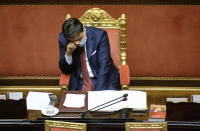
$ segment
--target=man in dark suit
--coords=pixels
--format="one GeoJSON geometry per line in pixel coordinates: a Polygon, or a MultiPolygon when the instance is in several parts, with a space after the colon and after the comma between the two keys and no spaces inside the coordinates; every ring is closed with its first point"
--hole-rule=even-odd
{"type": "Polygon", "coordinates": [[[69,90],[120,90],[120,81],[119,74],[118,70],[113,63],[110,52],[110,46],[108,38],[107,32],[101,29],[97,28],[84,26],[78,19],[74,18],[70,18],[63,23],[62,27],[62,31],[59,35],[59,43],[60,55],[59,66],[62,72],[63,73],[71,75],[69,83],[69,90]],[[92,82],[88,85],[92,87],[89,89],[85,89],[84,84],[85,80],[85,76],[83,71],[83,65],[80,56],[82,56],[81,49],[85,51],[86,57],[84,58],[86,62],[87,72],[86,74],[89,75],[89,78],[92,82]]]}

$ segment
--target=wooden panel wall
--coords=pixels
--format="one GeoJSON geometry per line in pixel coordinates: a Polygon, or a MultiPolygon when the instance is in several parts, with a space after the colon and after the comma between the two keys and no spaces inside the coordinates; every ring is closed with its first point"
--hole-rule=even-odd
{"type": "Polygon", "coordinates": [[[200,71],[199,65],[200,57],[200,47],[199,43],[200,39],[199,35],[200,33],[200,6],[166,6],[162,5],[158,6],[154,5],[153,6],[117,5],[31,5],[4,5],[0,7],[0,55],[0,76],[14,75],[25,76],[23,75],[33,76],[37,75],[46,76],[59,76],[60,72],[58,68],[58,44],[57,40],[58,34],[61,30],[61,26],[66,14],[69,13],[74,17],[79,17],[87,10],[91,8],[96,7],[103,9],[116,19],[123,13],[125,13],[127,17],[127,53],[128,63],[130,67],[131,75],[135,77],[142,76],[151,76],[175,77],[179,76],[188,77],[200,77],[200,71]]]}

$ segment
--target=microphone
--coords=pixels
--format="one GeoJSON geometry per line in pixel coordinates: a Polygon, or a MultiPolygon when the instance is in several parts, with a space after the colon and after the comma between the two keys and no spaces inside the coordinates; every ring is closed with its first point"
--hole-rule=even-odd
{"type": "Polygon", "coordinates": [[[128,94],[127,93],[122,96],[114,99],[102,104],[97,106],[82,113],[81,116],[82,118],[86,118],[85,117],[89,111],[97,111],[110,106],[118,103],[122,101],[126,101],[127,99],[128,94]],[[122,98],[124,99],[121,99],[122,98]],[[119,101],[116,101],[117,100],[119,101]],[[112,102],[114,103],[111,103],[112,102]],[[110,103],[112,104],[109,104],[110,103]]]}
{"type": "Polygon", "coordinates": [[[129,95],[127,93],[123,95],[123,97],[127,97],[129,95]]]}

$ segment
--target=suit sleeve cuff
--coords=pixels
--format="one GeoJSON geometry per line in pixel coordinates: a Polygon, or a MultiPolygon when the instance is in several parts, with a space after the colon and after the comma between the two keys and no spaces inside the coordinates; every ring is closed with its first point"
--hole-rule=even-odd
{"type": "Polygon", "coordinates": [[[67,56],[65,53],[65,58],[67,63],[70,65],[72,64],[72,56],[67,56]]]}

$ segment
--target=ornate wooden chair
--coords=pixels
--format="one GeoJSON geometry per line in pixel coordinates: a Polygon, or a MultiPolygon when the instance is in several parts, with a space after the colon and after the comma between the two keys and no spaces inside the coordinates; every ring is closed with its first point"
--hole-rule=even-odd
{"type": "Polygon", "coordinates": [[[86,131],[86,124],[82,123],[66,122],[59,121],[45,120],[45,131],[86,131]]]}
{"type": "Polygon", "coordinates": [[[161,123],[155,122],[157,123],[149,122],[145,123],[135,122],[126,122],[125,125],[125,131],[167,131],[167,123],[165,122],[159,122],[161,123]]]}
{"type": "MultiPolygon", "coordinates": [[[[102,28],[106,30],[108,34],[111,50],[111,55],[115,65],[118,67],[120,74],[120,82],[123,90],[124,89],[128,89],[128,86],[130,82],[130,77],[129,68],[126,61],[127,57],[126,56],[126,19],[125,14],[123,14],[117,19],[112,18],[107,12],[98,8],[93,8],[91,9],[86,11],[79,19],[83,24],[87,26],[91,26],[99,28],[102,28]]],[[[70,77],[69,75],[61,74],[60,83],[60,85],[65,86],[67,86],[69,81],[70,77]]],[[[71,17],[70,14],[67,14],[66,19],[70,18],[71,17]]]]}

